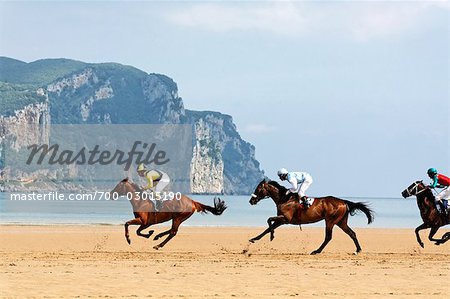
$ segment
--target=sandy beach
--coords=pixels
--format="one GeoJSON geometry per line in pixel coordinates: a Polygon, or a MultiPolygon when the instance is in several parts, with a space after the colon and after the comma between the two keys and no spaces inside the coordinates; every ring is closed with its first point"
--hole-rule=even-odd
{"type": "MultiPolygon", "coordinates": [[[[321,255],[309,256],[310,252],[319,246],[323,238],[323,230],[316,228],[285,227],[277,230],[275,240],[270,243],[267,237],[254,244],[249,244],[248,239],[260,232],[263,228],[219,227],[182,227],[178,235],[164,248],[158,251],[151,248],[157,241],[137,237],[132,229],[132,244],[128,245],[124,239],[122,226],[23,226],[5,225],[0,227],[0,298],[124,298],[282,298],[296,296],[304,298],[448,298],[450,287],[448,283],[450,276],[450,242],[437,247],[426,240],[427,232],[422,234],[425,244],[424,250],[416,243],[413,229],[355,229],[363,249],[362,254],[352,255],[354,248],[352,241],[338,229],[334,229],[334,238],[321,255]]],[[[158,226],[155,232],[160,232],[166,227],[158,226]]],[[[442,229],[438,236],[449,230],[442,229]]]]}

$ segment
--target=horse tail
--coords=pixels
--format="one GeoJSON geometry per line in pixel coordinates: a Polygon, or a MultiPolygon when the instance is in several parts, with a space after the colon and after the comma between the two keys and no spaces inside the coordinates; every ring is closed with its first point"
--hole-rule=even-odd
{"type": "Polygon", "coordinates": [[[200,212],[205,213],[210,212],[215,215],[220,215],[224,212],[227,207],[224,201],[219,198],[215,197],[214,200],[214,207],[209,206],[193,200],[193,203],[195,208],[197,212],[200,212]]]}
{"type": "Polygon", "coordinates": [[[345,200],[344,200],[346,204],[348,209],[348,213],[352,216],[356,214],[357,211],[362,211],[366,216],[368,220],[368,224],[372,223],[374,219],[374,210],[370,209],[367,203],[359,202],[353,202],[345,200]]]}

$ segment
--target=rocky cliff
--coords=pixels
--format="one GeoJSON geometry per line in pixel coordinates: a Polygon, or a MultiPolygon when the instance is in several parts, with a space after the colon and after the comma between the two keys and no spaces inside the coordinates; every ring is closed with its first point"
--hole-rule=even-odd
{"type": "Polygon", "coordinates": [[[255,157],[255,148],[241,138],[230,116],[215,112],[185,110],[182,98],[178,94],[177,84],[169,77],[158,74],[148,74],[132,67],[112,63],[102,64],[90,64],[68,60],[41,60],[29,64],[8,58],[0,58],[0,98],[4,107],[0,113],[0,139],[8,135],[18,142],[15,146],[22,146],[37,138],[43,138],[47,136],[35,136],[26,133],[28,124],[181,124],[193,124],[193,149],[191,165],[191,191],[195,193],[212,193],[245,194],[252,192],[255,185],[264,176],[255,157]]]}

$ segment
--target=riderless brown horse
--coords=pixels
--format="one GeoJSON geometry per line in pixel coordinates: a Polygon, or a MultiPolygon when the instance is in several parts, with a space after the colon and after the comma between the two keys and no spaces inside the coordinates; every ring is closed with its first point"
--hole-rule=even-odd
{"type": "Polygon", "coordinates": [[[157,240],[165,235],[169,236],[162,242],[152,248],[157,249],[162,247],[176,235],[180,224],[189,218],[195,212],[210,212],[215,215],[221,215],[227,207],[221,199],[214,200],[214,207],[209,206],[195,201],[184,195],[179,199],[165,200],[159,212],[155,210],[153,202],[144,198],[141,188],[126,178],[119,182],[116,186],[110,193],[110,197],[113,199],[115,193],[120,196],[131,196],[130,200],[135,218],[125,223],[125,236],[128,243],[131,244],[128,228],[129,225],[140,225],[136,232],[138,236],[148,238],[154,233],[153,229],[146,234],[143,234],[142,231],[152,225],[172,220],[172,228],[155,236],[153,240],[157,240]]]}
{"type": "Polygon", "coordinates": [[[272,198],[277,207],[277,216],[268,218],[267,222],[269,226],[264,232],[250,240],[252,243],[260,239],[265,235],[270,232],[270,240],[272,241],[274,237],[274,230],[278,227],[284,224],[290,224],[297,225],[317,222],[325,219],[325,239],[319,248],[311,253],[313,255],[321,252],[332,238],[332,231],[334,226],[337,225],[353,240],[356,247],[356,253],[360,252],[361,248],[357,239],[356,234],[347,224],[349,214],[353,216],[357,210],[362,211],[367,217],[369,225],[373,220],[373,212],[365,203],[349,201],[330,196],[318,198],[315,198],[314,202],[308,209],[304,209],[297,199],[296,194],[286,195],[287,189],[276,182],[265,179],[258,184],[250,200],[250,205],[255,205],[261,200],[270,197],[272,198]]]}
{"type": "Polygon", "coordinates": [[[441,239],[437,239],[433,238],[439,228],[445,225],[450,224],[450,216],[446,217],[444,213],[439,213],[436,207],[435,198],[430,188],[425,186],[422,181],[416,181],[407,188],[402,192],[402,196],[405,198],[415,195],[417,199],[417,204],[419,208],[423,223],[415,229],[416,239],[419,244],[423,249],[424,244],[421,240],[419,233],[419,231],[424,229],[431,228],[428,238],[430,241],[435,242],[435,245],[439,245],[444,243],[450,239],[450,231],[444,234],[441,239]]]}

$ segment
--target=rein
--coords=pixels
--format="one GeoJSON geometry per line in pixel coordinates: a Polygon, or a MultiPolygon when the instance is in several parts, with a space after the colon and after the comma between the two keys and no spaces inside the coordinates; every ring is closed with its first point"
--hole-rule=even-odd
{"type": "Polygon", "coordinates": [[[425,191],[426,189],[427,191],[427,188],[423,188],[423,189],[419,191],[418,188],[419,184],[415,184],[415,185],[412,189],[412,190],[407,189],[408,192],[410,196],[412,195],[412,191],[417,190],[415,194],[413,195],[417,195],[425,191]]]}

